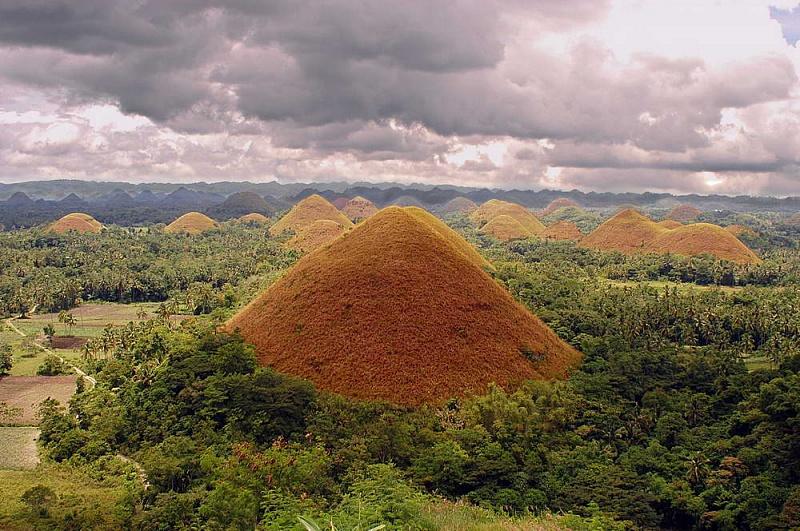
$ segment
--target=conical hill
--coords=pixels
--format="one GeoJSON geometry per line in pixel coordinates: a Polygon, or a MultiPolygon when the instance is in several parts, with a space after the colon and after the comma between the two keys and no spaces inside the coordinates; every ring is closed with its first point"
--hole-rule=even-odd
{"type": "Polygon", "coordinates": [[[439,402],[451,397],[484,392],[492,382],[509,387],[524,380],[563,377],[580,359],[580,354],[557,337],[548,327],[523,307],[470,256],[468,243],[436,218],[417,208],[389,207],[372,216],[344,236],[302,258],[289,271],[227,323],[228,330],[239,329],[246,340],[254,344],[261,362],[279,371],[310,379],[320,388],[356,398],[383,400],[406,405],[439,402]]]}
{"type": "Polygon", "coordinates": [[[57,233],[75,232],[84,233],[96,233],[100,232],[102,228],[102,224],[91,216],[91,215],[79,212],[75,212],[64,216],[49,226],[47,231],[57,233]]]}
{"type": "Polygon", "coordinates": [[[304,199],[293,206],[290,211],[274,224],[270,229],[270,234],[276,236],[284,232],[289,231],[297,232],[298,230],[307,226],[318,220],[325,219],[339,223],[344,229],[352,227],[352,222],[340,211],[335,206],[318,194],[314,194],[304,199]]]}
{"type": "Polygon", "coordinates": [[[214,220],[203,214],[198,212],[189,212],[181,216],[165,227],[164,231],[168,233],[184,233],[194,235],[216,228],[218,225],[214,220]]]}
{"type": "Polygon", "coordinates": [[[533,235],[540,235],[546,228],[537,217],[523,206],[518,204],[495,199],[491,199],[483,204],[477,209],[470,214],[470,218],[474,221],[481,223],[489,222],[494,218],[500,215],[506,215],[515,219],[533,235]]]}

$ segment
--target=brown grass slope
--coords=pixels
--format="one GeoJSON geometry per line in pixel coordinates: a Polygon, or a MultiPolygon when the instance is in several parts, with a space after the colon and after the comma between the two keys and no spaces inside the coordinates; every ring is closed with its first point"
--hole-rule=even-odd
{"type": "Polygon", "coordinates": [[[703,212],[699,209],[691,205],[684,204],[676,206],[670,210],[666,217],[666,218],[678,221],[683,223],[692,221],[698,217],[703,212]]]}
{"type": "Polygon", "coordinates": [[[786,220],[786,223],[793,226],[800,226],[800,213],[795,213],[786,220]]]}
{"type": "Polygon", "coordinates": [[[758,256],[728,231],[719,226],[707,223],[695,223],[664,232],[656,237],[648,246],[648,251],[659,253],[672,253],[687,256],[692,256],[702,254],[710,254],[718,258],[739,263],[760,263],[758,256]]]}
{"type": "Polygon", "coordinates": [[[349,219],[353,221],[365,219],[373,215],[378,212],[377,207],[369,200],[360,196],[357,196],[347,201],[342,211],[349,219]]]}
{"type": "Polygon", "coordinates": [[[269,218],[268,218],[262,214],[258,213],[249,213],[238,218],[238,221],[245,223],[260,224],[265,224],[269,222],[269,218]]]}
{"type": "Polygon", "coordinates": [[[489,235],[503,242],[519,239],[525,239],[533,236],[532,232],[527,229],[518,221],[514,218],[504,214],[495,217],[478,230],[480,232],[489,235]]]}
{"type": "Polygon", "coordinates": [[[309,252],[334,240],[346,231],[341,225],[331,220],[324,219],[322,220],[317,220],[307,226],[300,228],[292,238],[287,242],[287,246],[293,249],[303,252],[309,252]]]}
{"type": "Polygon", "coordinates": [[[615,250],[625,253],[631,253],[644,251],[647,244],[652,241],[662,232],[668,230],[654,222],[634,209],[626,209],[619,212],[603,223],[579,242],[582,247],[604,250],[615,250]]]}
{"type": "Polygon", "coordinates": [[[670,229],[674,229],[679,227],[682,226],[682,223],[678,221],[671,219],[666,219],[661,221],[657,222],[658,225],[665,228],[670,229]]]}
{"type": "Polygon", "coordinates": [[[577,241],[581,239],[583,235],[579,228],[572,221],[561,220],[547,227],[545,231],[542,234],[542,238],[554,240],[568,240],[577,241]]]}
{"type": "Polygon", "coordinates": [[[476,210],[478,206],[475,202],[463,196],[459,196],[452,199],[446,203],[441,207],[440,212],[444,214],[448,214],[461,213],[468,214],[476,210]]]}
{"type": "Polygon", "coordinates": [[[579,204],[575,201],[571,199],[567,198],[557,198],[550,202],[546,208],[538,214],[543,217],[548,215],[552,213],[561,208],[570,207],[577,208],[581,208],[579,204]]]}
{"type": "Polygon", "coordinates": [[[705,223],[696,223],[689,225],[681,225],[673,229],[661,225],[634,210],[630,209],[621,212],[605,222],[580,242],[583,247],[605,250],[616,250],[627,254],[638,253],[671,253],[686,256],[694,256],[700,254],[710,254],[720,259],[728,260],[740,263],[756,263],[761,260],[730,232],[716,225],[705,223]]]}
{"type": "Polygon", "coordinates": [[[286,274],[227,323],[228,330],[239,329],[245,338],[255,345],[261,362],[283,372],[309,379],[320,388],[361,399],[378,399],[408,405],[436,402],[455,396],[484,392],[491,381],[507,387],[525,379],[563,377],[580,359],[580,355],[513,299],[507,291],[457,249],[469,244],[452,242],[431,226],[428,213],[412,209],[388,207],[354,228],[352,232],[300,260],[286,274]]]}
{"type": "Polygon", "coordinates": [[[400,207],[406,213],[412,216],[419,222],[423,223],[431,230],[437,233],[448,244],[450,248],[464,257],[475,266],[485,270],[494,270],[494,266],[488,261],[477,251],[475,247],[468,242],[460,235],[441,220],[429,212],[421,208],[413,207],[400,207]]]}
{"type": "Polygon", "coordinates": [[[290,211],[274,224],[270,229],[270,234],[276,236],[287,231],[292,231],[296,232],[300,229],[310,225],[315,221],[325,219],[336,222],[346,229],[352,227],[352,222],[331,203],[319,195],[315,194],[302,200],[292,207],[290,211]]]}
{"type": "Polygon", "coordinates": [[[164,231],[168,233],[184,233],[194,235],[216,228],[218,226],[216,222],[204,214],[197,212],[190,212],[181,216],[165,227],[164,231]]]}
{"type": "Polygon", "coordinates": [[[49,226],[47,231],[61,234],[68,232],[91,233],[99,233],[103,225],[88,214],[82,213],[71,213],[64,216],[49,226]]]}
{"type": "Polygon", "coordinates": [[[524,207],[518,204],[495,199],[491,199],[483,204],[469,216],[475,222],[483,223],[488,222],[492,219],[500,215],[507,215],[515,219],[534,235],[540,234],[546,229],[536,216],[524,207]]]}
{"type": "Polygon", "coordinates": [[[746,226],[739,224],[733,224],[725,227],[726,230],[738,238],[744,235],[750,236],[754,236],[758,233],[752,229],[746,226]]]}

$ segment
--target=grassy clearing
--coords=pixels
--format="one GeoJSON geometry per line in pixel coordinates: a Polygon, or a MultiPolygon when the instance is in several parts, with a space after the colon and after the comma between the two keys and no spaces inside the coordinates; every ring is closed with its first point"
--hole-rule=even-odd
{"type": "Polygon", "coordinates": [[[76,529],[120,529],[124,527],[116,513],[116,506],[125,494],[125,490],[118,478],[110,477],[101,481],[96,480],[77,469],[64,465],[41,465],[34,470],[27,471],[7,470],[0,470],[0,530],[28,530],[34,528],[59,529],[63,518],[70,513],[92,519],[83,521],[76,529]],[[40,518],[32,514],[30,510],[20,499],[24,492],[37,485],[42,485],[51,489],[58,498],[49,508],[49,519],[40,518]]]}
{"type": "Polygon", "coordinates": [[[48,398],[54,398],[63,404],[67,403],[75,391],[77,376],[43,376],[39,377],[21,376],[0,377],[0,402],[4,402],[14,408],[19,408],[22,412],[21,416],[14,418],[6,424],[24,426],[34,426],[38,424],[38,420],[36,416],[38,404],[48,398]]]}
{"type": "Polygon", "coordinates": [[[600,278],[599,280],[604,283],[611,286],[620,288],[645,286],[662,290],[665,288],[677,288],[679,291],[686,292],[694,290],[701,290],[705,291],[714,290],[720,290],[724,292],[735,292],[743,289],[742,287],[720,286],[713,285],[703,286],[691,283],[686,283],[663,281],[622,281],[600,278]]]}
{"type": "Polygon", "coordinates": [[[36,442],[40,432],[39,429],[31,427],[0,427],[0,469],[25,470],[34,469],[39,462],[38,453],[36,442]]]}
{"type": "Polygon", "coordinates": [[[774,363],[768,359],[764,357],[751,357],[745,359],[744,362],[749,371],[760,369],[775,369],[776,367],[774,363]]]}
{"type": "Polygon", "coordinates": [[[149,319],[155,316],[160,303],[117,304],[113,303],[91,303],[82,305],[69,311],[77,319],[77,324],[70,329],[63,324],[58,322],[58,313],[35,314],[26,319],[17,319],[14,324],[27,335],[41,336],[43,327],[48,324],[52,324],[55,328],[57,335],[74,335],[80,337],[96,337],[102,334],[103,329],[107,326],[122,326],[131,321],[139,320],[138,313],[143,310],[149,319]]]}

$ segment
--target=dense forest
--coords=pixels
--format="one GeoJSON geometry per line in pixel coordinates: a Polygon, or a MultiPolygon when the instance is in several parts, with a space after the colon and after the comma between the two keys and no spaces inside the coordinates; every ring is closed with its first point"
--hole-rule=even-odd
{"type": "Polygon", "coordinates": [[[221,332],[216,326],[297,259],[261,228],[229,224],[190,239],[156,231],[112,228],[97,235],[46,235],[34,229],[0,234],[0,297],[3,315],[21,314],[33,308],[67,309],[87,300],[126,302],[178,300],[193,317],[178,324],[161,316],[106,330],[84,346],[84,366],[98,379],[95,387],[83,386],[68,406],[49,401],[42,406],[41,443],[50,461],[91,470],[94,476],[125,476],[126,496],[118,501],[111,516],[76,510],[56,519],[45,510],[30,516],[31,525],[42,528],[229,529],[299,529],[298,515],[345,530],[383,524],[392,529],[446,529],[432,508],[449,503],[515,519],[550,513],[570,515],[562,524],[577,529],[790,529],[800,526],[800,270],[797,249],[773,233],[762,239],[763,264],[739,266],[705,257],[631,256],[580,249],[574,243],[527,240],[502,244],[477,233],[461,215],[447,220],[494,262],[494,278],[584,355],[582,366],[566,381],[530,382],[510,391],[494,387],[488,394],[420,408],[404,408],[378,402],[359,402],[316,390],[311,384],[258,366],[253,349],[237,335],[221,332]],[[113,458],[125,455],[141,466],[147,483],[143,486],[136,468],[113,458]]]}

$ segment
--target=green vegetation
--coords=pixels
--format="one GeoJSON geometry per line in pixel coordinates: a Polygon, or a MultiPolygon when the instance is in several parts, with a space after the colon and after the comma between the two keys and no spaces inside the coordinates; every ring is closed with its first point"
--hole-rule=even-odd
{"type": "Polygon", "coordinates": [[[141,230],[110,228],[99,234],[48,234],[38,229],[0,233],[0,315],[26,314],[34,307],[40,312],[70,310],[80,301],[138,302],[147,301],[160,302],[172,298],[179,300],[193,313],[203,313],[232,303],[243,280],[257,274],[266,276],[277,267],[282,268],[294,261],[295,254],[284,250],[280,243],[268,237],[265,229],[230,222],[221,230],[214,230],[192,238],[164,233],[156,228],[141,230]]]}
{"type": "MultiPolygon", "coordinates": [[[[34,231],[5,234],[20,265],[61,256],[50,275],[94,291],[85,275],[92,266],[131,274],[139,292],[158,296],[131,297],[128,288],[103,300],[154,300],[148,307],[105,305],[109,315],[81,316],[82,306],[43,303],[57,300],[36,273],[12,280],[0,273],[0,292],[20,294],[9,315],[38,304],[42,310],[67,310],[78,319],[70,333],[89,338],[80,361],[99,383],[75,395],[68,406],[45,402],[40,441],[45,462],[33,471],[0,471],[0,527],[111,529],[305,529],[298,518],[343,531],[386,525],[385,529],[509,530],[514,529],[789,529],[800,526],[800,262],[794,240],[785,245],[765,219],[764,264],[739,266],[705,257],[629,256],[580,249],[573,243],[526,240],[503,245],[481,236],[460,215],[449,219],[493,261],[495,279],[585,355],[582,365],[566,382],[530,382],[510,391],[495,387],[486,395],[417,408],[350,400],[314,389],[309,383],[258,366],[253,350],[238,336],[219,332],[217,325],[294,261],[264,230],[229,225],[190,240],[145,231],[137,236],[114,228],[89,240],[79,236],[51,237],[39,248],[34,231]],[[176,247],[196,246],[174,256],[176,276],[167,281],[153,274],[176,247]],[[107,251],[105,262],[71,259],[94,246],[107,251]],[[126,245],[146,245],[137,267],[126,245]],[[209,275],[186,281],[201,263],[209,275]],[[174,319],[180,310],[199,317],[174,319]],[[222,263],[243,267],[223,272],[222,263]]],[[[44,319],[34,312],[32,319],[14,321],[28,333],[40,334],[48,323],[65,333],[54,312],[44,319]]],[[[12,347],[16,372],[24,339],[5,330],[0,339],[12,347]]]]}

